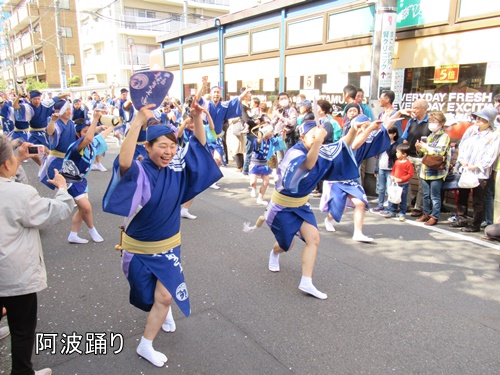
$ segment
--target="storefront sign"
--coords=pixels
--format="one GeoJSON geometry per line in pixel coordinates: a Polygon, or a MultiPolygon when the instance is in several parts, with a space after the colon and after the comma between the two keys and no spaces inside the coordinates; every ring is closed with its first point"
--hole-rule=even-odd
{"type": "Polygon", "coordinates": [[[397,28],[409,27],[413,26],[446,21],[448,17],[450,5],[450,0],[398,0],[397,23],[397,28]]]}
{"type": "Polygon", "coordinates": [[[378,93],[391,88],[392,76],[393,55],[396,29],[395,13],[384,13],[382,16],[380,56],[378,93]]]}
{"type": "Polygon", "coordinates": [[[315,76],[313,75],[309,75],[311,76],[304,76],[304,89],[307,90],[314,89],[315,76]]]}
{"type": "Polygon", "coordinates": [[[394,69],[393,73],[393,77],[391,87],[395,94],[395,98],[394,102],[397,103],[401,102],[404,86],[405,68],[400,68],[402,69],[394,69]]]}
{"type": "MultiPolygon", "coordinates": [[[[491,105],[493,98],[493,93],[489,92],[461,92],[439,93],[408,93],[403,95],[400,105],[401,109],[411,109],[413,102],[419,99],[425,99],[429,105],[428,111],[433,111],[452,112],[457,114],[466,115],[480,110],[491,105]]],[[[465,89],[469,91],[474,89],[465,89]]]]}
{"type": "Polygon", "coordinates": [[[447,65],[443,66],[435,67],[434,79],[434,83],[454,83],[458,82],[459,70],[459,65],[457,64],[455,65],[447,65]]]}

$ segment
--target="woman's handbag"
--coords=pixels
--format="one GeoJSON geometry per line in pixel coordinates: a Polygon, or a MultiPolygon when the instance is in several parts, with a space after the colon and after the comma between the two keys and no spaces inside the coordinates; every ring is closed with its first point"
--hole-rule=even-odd
{"type": "Polygon", "coordinates": [[[427,154],[422,158],[422,163],[426,165],[429,168],[433,170],[444,170],[446,167],[446,156],[435,155],[431,155],[427,154]]]}
{"type": "Polygon", "coordinates": [[[243,121],[240,119],[237,120],[237,121],[232,124],[232,133],[237,137],[239,137],[240,136],[242,131],[245,129],[243,121]]]}
{"type": "Polygon", "coordinates": [[[394,204],[399,204],[401,201],[401,197],[403,189],[403,188],[393,181],[390,186],[387,188],[388,200],[390,202],[394,204]]]}
{"type": "Polygon", "coordinates": [[[458,186],[461,188],[468,189],[472,189],[478,186],[479,185],[479,181],[475,174],[467,169],[463,169],[460,178],[458,182],[458,186]]]}

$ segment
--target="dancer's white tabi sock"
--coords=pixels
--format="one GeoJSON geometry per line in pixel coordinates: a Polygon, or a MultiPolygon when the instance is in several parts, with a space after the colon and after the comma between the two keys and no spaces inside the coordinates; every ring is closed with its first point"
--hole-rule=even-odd
{"type": "Polygon", "coordinates": [[[270,271],[275,272],[276,272],[280,271],[279,258],[279,254],[274,254],[274,250],[271,250],[270,256],[269,258],[269,262],[268,266],[270,271]]]}
{"type": "Polygon", "coordinates": [[[140,342],[136,350],[137,354],[150,362],[154,365],[158,367],[163,367],[168,360],[166,356],[162,353],[155,350],[152,345],[152,340],[149,340],[142,337],[140,342]]]}
{"type": "Polygon", "coordinates": [[[323,293],[316,289],[316,288],[312,283],[312,278],[310,277],[302,276],[301,281],[299,287],[300,290],[304,292],[312,295],[317,298],[321,299],[325,299],[327,298],[327,294],[323,293]]]}
{"type": "Polygon", "coordinates": [[[68,242],[78,244],[85,244],[89,242],[88,240],[84,239],[79,237],[77,232],[70,232],[70,234],[68,238],[68,242]]]}
{"type": "Polygon", "coordinates": [[[104,240],[99,234],[95,228],[94,226],[93,228],[89,228],[89,233],[91,237],[94,242],[103,242],[104,240]]]}
{"type": "Polygon", "coordinates": [[[162,326],[163,331],[168,332],[175,332],[176,329],[176,325],[173,316],[171,307],[169,307],[169,310],[165,320],[162,326]]]}

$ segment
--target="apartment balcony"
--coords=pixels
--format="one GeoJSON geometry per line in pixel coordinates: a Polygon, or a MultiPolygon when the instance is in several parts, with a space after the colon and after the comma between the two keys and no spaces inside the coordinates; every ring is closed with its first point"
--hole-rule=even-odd
{"type": "Polygon", "coordinates": [[[119,16],[121,26],[119,32],[125,34],[133,36],[150,36],[155,37],[181,28],[181,23],[179,20],[155,19],[143,17],[124,15],[119,16]]]}
{"type": "Polygon", "coordinates": [[[20,3],[25,0],[4,0],[2,5],[1,6],[3,11],[8,11],[11,9],[13,9],[20,3]]]}
{"type": "MultiPolygon", "coordinates": [[[[188,0],[187,3],[188,9],[192,8],[196,8],[200,9],[217,11],[224,12],[229,12],[230,4],[230,0],[188,0]]],[[[184,1],[182,0],[154,0],[151,2],[159,3],[167,5],[173,5],[183,7],[184,1]]]]}
{"type": "Polygon", "coordinates": [[[4,48],[0,49],[0,59],[1,61],[5,61],[8,60],[8,55],[9,57],[7,46],[3,45],[3,47],[4,48]]]}
{"type": "Polygon", "coordinates": [[[5,69],[2,73],[3,79],[8,82],[9,81],[13,80],[12,70],[9,68],[7,69],[5,69]]]}
{"type": "Polygon", "coordinates": [[[85,1],[80,0],[76,0],[77,4],[77,7],[79,12],[84,11],[94,11],[98,9],[101,9],[108,5],[109,5],[109,1],[99,0],[83,0],[85,1]]]}
{"type": "Polygon", "coordinates": [[[25,53],[31,50],[36,49],[42,47],[42,41],[40,37],[40,33],[26,33],[21,39],[21,44],[22,48],[21,53],[25,53]]]}
{"type": "Polygon", "coordinates": [[[14,40],[13,45],[13,53],[16,55],[20,55],[22,50],[22,47],[21,38],[17,38],[19,39],[14,40]]]}
{"type": "Polygon", "coordinates": [[[24,64],[20,64],[15,66],[16,72],[16,76],[19,77],[24,77],[25,75],[25,71],[24,64]]]}
{"type": "Polygon", "coordinates": [[[92,45],[104,42],[105,40],[106,33],[104,33],[102,27],[98,27],[100,23],[95,23],[90,26],[82,27],[81,32],[80,38],[83,42],[84,45],[92,45]]]}
{"type": "Polygon", "coordinates": [[[19,7],[16,11],[12,13],[8,21],[10,25],[11,33],[15,32],[19,32],[35,21],[40,17],[39,10],[36,4],[29,3],[25,3],[25,4],[19,7]]]}
{"type": "Polygon", "coordinates": [[[107,74],[107,66],[110,64],[115,65],[115,63],[106,58],[103,54],[98,56],[92,56],[84,58],[83,62],[84,70],[86,75],[90,75],[107,74]]]}
{"type": "Polygon", "coordinates": [[[130,51],[126,52],[125,51],[121,53],[121,58],[119,62],[122,66],[126,66],[130,67],[131,63],[131,57],[133,62],[134,67],[141,66],[145,66],[149,65],[149,58],[150,54],[148,53],[135,53],[133,50],[131,55],[130,51]]]}
{"type": "Polygon", "coordinates": [[[39,75],[45,75],[46,73],[45,66],[43,62],[41,61],[32,61],[25,64],[24,63],[25,72],[25,76],[27,77],[31,77],[39,75]]]}

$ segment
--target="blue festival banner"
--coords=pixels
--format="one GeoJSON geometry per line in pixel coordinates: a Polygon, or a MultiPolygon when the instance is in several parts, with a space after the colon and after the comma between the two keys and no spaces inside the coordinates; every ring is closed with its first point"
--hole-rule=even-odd
{"type": "Polygon", "coordinates": [[[150,104],[155,104],[155,109],[161,105],[165,98],[172,84],[174,78],[172,73],[167,71],[146,71],[144,72],[140,72],[133,75],[130,80],[130,97],[135,108],[138,110],[144,106],[150,104]]]}

